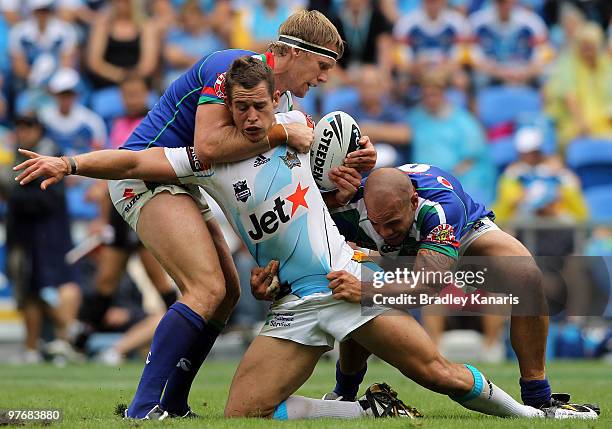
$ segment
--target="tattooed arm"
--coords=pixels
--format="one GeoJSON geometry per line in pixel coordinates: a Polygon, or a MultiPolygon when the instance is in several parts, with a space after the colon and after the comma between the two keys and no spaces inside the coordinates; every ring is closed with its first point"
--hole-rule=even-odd
{"type": "Polygon", "coordinates": [[[332,291],[334,298],[356,303],[365,302],[386,305],[390,303],[381,303],[379,298],[374,299],[376,295],[392,298],[413,296],[414,303],[401,302],[397,305],[388,305],[396,308],[405,309],[419,307],[423,304],[419,304],[421,295],[436,296],[447,284],[448,277],[455,265],[455,259],[434,250],[424,248],[418,251],[413,267],[411,271],[415,275],[409,276],[394,277],[389,276],[389,282],[384,274],[395,274],[395,268],[385,273],[375,274],[374,279],[386,281],[381,287],[375,287],[376,281],[362,282],[354,276],[345,271],[338,271],[328,274],[329,287],[332,291]]]}

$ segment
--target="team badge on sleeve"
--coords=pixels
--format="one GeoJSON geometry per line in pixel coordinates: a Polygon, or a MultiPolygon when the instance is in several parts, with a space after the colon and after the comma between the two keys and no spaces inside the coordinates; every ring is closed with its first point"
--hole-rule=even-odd
{"type": "Polygon", "coordinates": [[[226,77],[226,73],[222,73],[218,75],[214,85],[214,89],[215,93],[218,98],[224,99],[226,98],[225,89],[226,77]]]}
{"type": "Polygon", "coordinates": [[[426,241],[444,245],[451,245],[454,247],[459,247],[459,243],[456,239],[453,226],[445,223],[435,226],[426,237],[426,241]]]}
{"type": "Polygon", "coordinates": [[[437,179],[438,182],[447,188],[452,189],[450,190],[454,189],[452,184],[445,178],[441,176],[438,176],[437,179]]]}

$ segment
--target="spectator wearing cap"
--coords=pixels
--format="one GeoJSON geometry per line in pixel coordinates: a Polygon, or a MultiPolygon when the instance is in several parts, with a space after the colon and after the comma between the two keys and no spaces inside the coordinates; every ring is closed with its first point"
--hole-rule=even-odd
{"type": "MultiPolygon", "coordinates": [[[[31,10],[27,0],[0,0],[0,11],[8,23],[12,25],[17,23],[28,16],[31,10]]],[[[83,5],[88,3],[88,0],[55,0],[54,3],[57,8],[59,16],[63,19],[71,21],[73,16],[83,5]]],[[[106,0],[89,0],[92,1],[102,2],[106,0]]]]}
{"type": "Polygon", "coordinates": [[[144,12],[137,0],[109,0],[109,7],[98,15],[92,27],[87,48],[86,64],[91,75],[90,79],[95,89],[99,89],[116,86],[130,74],[134,74],[147,79],[151,79],[157,67],[160,50],[160,41],[156,26],[149,20],[144,17],[144,12]]]}
{"type": "Polygon", "coordinates": [[[479,86],[495,84],[520,85],[530,84],[537,85],[539,77],[547,61],[550,51],[547,42],[548,33],[545,24],[538,15],[518,5],[516,0],[494,0],[492,5],[474,14],[470,18],[474,40],[472,51],[472,61],[477,72],[476,83],[479,86]]]}
{"type": "Polygon", "coordinates": [[[28,0],[27,4],[32,13],[31,17],[16,24],[9,32],[9,47],[12,64],[12,70],[15,76],[23,82],[22,87],[39,88],[43,86],[56,69],[63,67],[71,67],[75,64],[77,49],[77,37],[76,32],[72,25],[64,22],[57,18],[54,11],[54,0],[28,0]]]}
{"type": "Polygon", "coordinates": [[[490,157],[483,130],[477,120],[470,112],[452,104],[446,99],[445,94],[448,84],[448,77],[442,72],[430,72],[422,78],[422,101],[409,113],[408,122],[412,130],[412,162],[432,164],[450,172],[460,180],[464,188],[475,200],[487,204],[493,199],[495,171],[490,157]]]}
{"type": "Polygon", "coordinates": [[[546,156],[541,150],[544,140],[542,129],[534,127],[523,127],[515,134],[515,144],[520,160],[508,166],[499,179],[497,200],[493,207],[496,218],[500,223],[515,221],[516,237],[527,244],[533,254],[546,256],[538,259],[538,265],[543,273],[543,285],[551,306],[550,310],[553,315],[559,310],[558,303],[576,304],[579,300],[574,300],[562,279],[574,279],[579,282],[585,275],[573,261],[565,257],[576,251],[573,224],[587,220],[588,214],[587,204],[582,193],[579,181],[575,174],[565,167],[558,156],[546,156]],[[548,228],[532,228],[538,219],[548,228]]]}
{"type": "Polygon", "coordinates": [[[202,10],[197,0],[190,0],[182,5],[179,17],[180,27],[172,28],[168,34],[163,51],[163,55],[167,68],[165,73],[164,82],[166,87],[201,58],[213,52],[227,48],[226,44],[209,27],[208,18],[202,10]]]}
{"type": "MultiPolygon", "coordinates": [[[[72,246],[69,221],[63,184],[59,183],[45,191],[40,189],[41,179],[23,186],[11,179],[8,189],[6,224],[7,275],[15,287],[16,300],[24,318],[26,334],[25,343],[25,351],[22,361],[33,364],[42,360],[39,348],[44,314],[49,314],[54,322],[56,337],[61,340],[55,344],[55,349],[70,353],[71,349],[65,340],[71,325],[75,323],[81,297],[80,290],[75,281],[75,272],[65,261],[65,255],[72,246]]],[[[20,116],[15,121],[15,132],[17,147],[52,156],[61,154],[55,144],[49,139],[44,137],[44,127],[35,116],[20,116]]],[[[26,159],[25,155],[16,152],[15,162],[20,163],[26,159]]]]}
{"type": "Polygon", "coordinates": [[[560,142],[563,146],[572,140],[578,137],[612,138],[612,61],[605,52],[604,35],[600,27],[594,23],[587,23],[580,28],[576,36],[576,42],[571,54],[561,58],[552,71],[551,79],[545,88],[548,113],[555,119],[560,142]]]}
{"type": "Polygon", "coordinates": [[[538,128],[532,127],[523,127],[516,132],[515,143],[520,160],[508,166],[498,181],[498,198],[494,208],[497,219],[502,222],[517,219],[530,219],[534,217],[543,217],[561,220],[584,221],[588,217],[587,206],[582,194],[579,181],[575,174],[565,167],[558,156],[547,156],[541,151],[544,140],[543,132],[538,128]]]}
{"type": "Polygon", "coordinates": [[[29,10],[27,1],[19,0],[0,0],[0,9],[5,19],[8,24],[13,25],[22,20],[22,17],[27,17],[29,10]]]}
{"type": "Polygon", "coordinates": [[[55,142],[65,154],[76,154],[104,148],[106,144],[107,134],[104,122],[98,114],[79,103],[77,99],[77,93],[80,80],[78,73],[73,69],[65,68],[57,71],[52,77],[49,83],[49,91],[56,102],[41,109],[39,113],[40,120],[46,127],[47,136],[55,142]]]}

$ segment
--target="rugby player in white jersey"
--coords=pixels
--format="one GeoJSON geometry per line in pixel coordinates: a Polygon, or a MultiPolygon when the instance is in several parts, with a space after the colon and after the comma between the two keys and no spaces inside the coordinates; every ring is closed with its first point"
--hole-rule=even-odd
{"type": "MultiPolygon", "coordinates": [[[[335,340],[342,341],[349,337],[424,387],[449,396],[466,408],[488,414],[505,417],[546,417],[543,411],[520,404],[488,380],[475,367],[451,363],[442,357],[420,325],[410,315],[380,316],[389,310],[380,307],[365,314],[359,304],[334,299],[328,287],[327,274],[341,269],[361,278],[363,265],[359,256],[346,244],[333,223],[311,174],[309,157],[282,145],[264,153],[265,160],[252,159],[231,164],[203,164],[189,148],[156,148],[137,152],[119,151],[102,151],[77,156],[78,174],[93,177],[111,179],[139,177],[145,180],[169,180],[177,177],[181,183],[196,183],[206,189],[221,205],[233,226],[261,266],[275,259],[280,261],[279,278],[288,288],[285,295],[273,304],[264,327],[247,351],[234,377],[225,411],[227,417],[247,416],[286,419],[330,417],[352,418],[380,414],[408,415],[417,413],[396,399],[389,389],[379,386],[377,393],[357,402],[328,401],[291,396],[308,378],[321,355],[330,349],[335,340]]],[[[280,94],[273,90],[271,72],[267,65],[251,58],[242,58],[235,61],[226,77],[228,96],[227,104],[236,125],[246,136],[256,142],[274,123],[273,111],[280,94]]],[[[70,173],[70,160],[42,156],[29,152],[30,159],[15,168],[24,171],[16,178],[25,184],[39,176],[48,176],[42,186],[54,183],[70,173]]],[[[306,122],[306,117],[298,111],[286,115],[283,120],[306,122]]]]}
{"type": "MultiPolygon", "coordinates": [[[[240,292],[237,273],[219,226],[213,218],[198,186],[159,182],[154,184],[136,179],[111,181],[109,185],[113,202],[119,213],[177,284],[182,294],[179,301],[171,305],[157,327],[138,386],[125,416],[132,418],[157,419],[166,411],[172,416],[189,416],[188,393],[194,378],[237,302],[240,292]],[[191,365],[176,366],[183,359],[191,365]]],[[[224,75],[234,58],[252,54],[273,68],[275,88],[283,93],[277,111],[287,111],[292,109],[291,96],[303,97],[311,87],[327,81],[328,75],[343,51],[343,43],[337,29],[324,15],[316,11],[299,11],[288,17],[279,29],[279,37],[264,54],[235,49],[215,52],[202,58],[168,87],[159,100],[121,147],[124,151],[138,151],[153,147],[191,147],[200,158],[216,162],[241,160],[263,153],[274,145],[285,143],[299,151],[308,152],[313,139],[312,129],[297,123],[273,127],[258,141],[250,140],[237,130],[224,103],[224,75]]],[[[374,153],[373,147],[361,150],[374,153]]]]}

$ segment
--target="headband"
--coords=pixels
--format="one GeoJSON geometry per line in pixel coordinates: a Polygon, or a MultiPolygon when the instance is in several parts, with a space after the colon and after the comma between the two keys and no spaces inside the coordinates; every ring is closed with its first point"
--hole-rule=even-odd
{"type": "Polygon", "coordinates": [[[308,42],[296,37],[284,35],[280,35],[278,42],[304,50],[309,52],[327,57],[336,61],[338,58],[338,54],[334,51],[318,45],[308,42]]]}

